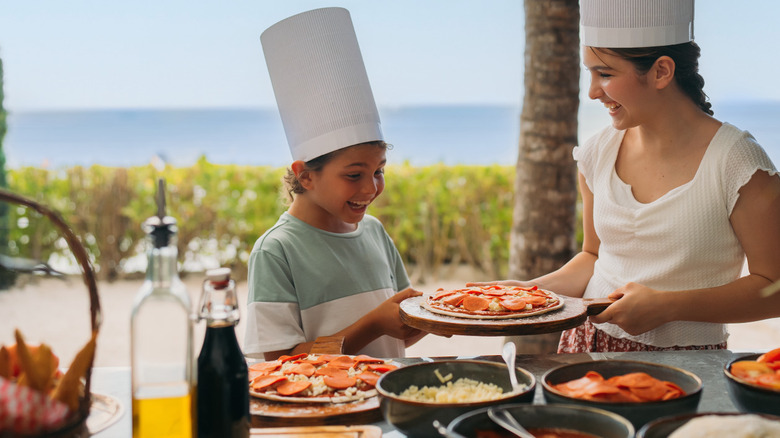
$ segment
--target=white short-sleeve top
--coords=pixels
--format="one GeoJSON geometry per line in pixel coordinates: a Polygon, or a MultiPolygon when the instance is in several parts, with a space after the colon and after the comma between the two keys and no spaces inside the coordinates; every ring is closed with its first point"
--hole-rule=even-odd
{"type": "MultiPolygon", "coordinates": [[[[631,187],[620,179],[615,170],[616,158],[625,132],[608,127],[588,140],[583,146],[575,148],[573,154],[594,198],[593,213],[595,230],[600,240],[599,256],[584,297],[604,297],[630,281],[661,290],[687,290],[719,286],[733,281],[740,276],[745,256],[743,249],[730,223],[730,215],[739,195],[738,191],[758,169],[776,175],[777,171],[766,153],[748,132],[724,122],[712,139],[692,180],[672,190],[653,202],[641,203],[634,198],[631,187]]],[[[599,324],[598,328],[610,335],[660,347],[719,344],[726,341],[728,336],[725,324],[675,321],[637,336],[630,335],[612,323],[599,324]]]]}

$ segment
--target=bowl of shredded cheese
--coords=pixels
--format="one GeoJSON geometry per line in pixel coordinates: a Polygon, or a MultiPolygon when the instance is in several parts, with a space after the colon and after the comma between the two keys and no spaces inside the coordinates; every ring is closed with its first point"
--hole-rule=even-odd
{"type": "Polygon", "coordinates": [[[438,435],[434,420],[446,427],[449,422],[461,414],[483,407],[505,403],[529,403],[533,400],[536,383],[534,375],[522,368],[516,368],[515,372],[520,386],[512,388],[507,367],[504,363],[476,360],[443,360],[409,365],[387,373],[380,378],[376,386],[380,399],[380,409],[386,421],[407,436],[414,437],[421,436],[429,437],[438,435]]]}

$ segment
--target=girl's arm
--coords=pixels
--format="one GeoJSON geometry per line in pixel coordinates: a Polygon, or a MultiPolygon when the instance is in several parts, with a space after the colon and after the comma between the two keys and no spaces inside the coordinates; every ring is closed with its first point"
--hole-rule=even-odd
{"type": "MultiPolygon", "coordinates": [[[[407,288],[391,297],[351,325],[332,335],[333,336],[344,336],[343,350],[344,354],[355,354],[369,343],[382,336],[387,335],[399,339],[404,340],[406,345],[410,345],[423,337],[425,333],[404,324],[400,319],[400,304],[404,299],[422,295],[422,293],[411,288],[407,288]]],[[[264,353],[265,360],[274,360],[283,355],[291,355],[310,352],[314,341],[299,344],[292,349],[264,353]]]]}
{"type": "Polygon", "coordinates": [[[579,172],[579,184],[583,206],[583,245],[582,250],[563,266],[557,270],[531,280],[525,281],[510,280],[502,281],[467,283],[467,286],[474,286],[494,284],[514,285],[526,287],[535,285],[562,295],[577,297],[581,297],[593,273],[593,268],[598,256],[600,241],[595,231],[593,220],[593,195],[586,183],[584,176],[579,172]]]}
{"type": "Polygon", "coordinates": [[[738,323],[758,320],[780,316],[780,292],[768,297],[763,297],[760,291],[780,279],[780,177],[758,170],[746,185],[739,190],[740,195],[731,214],[731,224],[746,254],[749,274],[730,283],[718,287],[681,291],[658,291],[633,282],[616,290],[609,298],[621,298],[601,314],[591,318],[594,323],[608,322],[615,323],[630,334],[640,334],[667,322],[678,320],[723,323],[738,323]]]}

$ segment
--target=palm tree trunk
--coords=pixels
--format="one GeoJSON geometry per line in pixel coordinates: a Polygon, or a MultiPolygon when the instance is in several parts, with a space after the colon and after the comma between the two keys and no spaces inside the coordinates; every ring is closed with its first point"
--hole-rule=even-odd
{"type": "MultiPolygon", "coordinates": [[[[557,269],[568,261],[576,251],[576,209],[577,193],[576,166],[571,153],[577,141],[580,63],[579,48],[579,6],[577,0],[525,0],[525,64],[524,83],[525,91],[520,123],[520,136],[515,187],[514,222],[511,235],[510,264],[510,278],[530,279],[557,269]]],[[[513,337],[520,353],[555,353],[560,332],[545,335],[513,337]]]]}

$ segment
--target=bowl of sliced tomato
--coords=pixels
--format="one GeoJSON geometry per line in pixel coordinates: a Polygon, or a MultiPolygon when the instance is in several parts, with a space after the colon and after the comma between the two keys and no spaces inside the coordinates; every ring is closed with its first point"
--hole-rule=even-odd
{"type": "Polygon", "coordinates": [[[547,403],[562,403],[603,409],[622,416],[629,420],[637,430],[650,421],[673,414],[693,413],[697,410],[702,391],[702,381],[698,376],[684,369],[655,363],[627,360],[600,360],[561,365],[546,372],[541,379],[543,395],[547,403]]]}
{"type": "Polygon", "coordinates": [[[761,354],[754,354],[738,357],[729,362],[724,368],[724,373],[726,377],[728,390],[731,400],[740,411],[751,413],[761,413],[780,416],[780,348],[761,354]]]}

